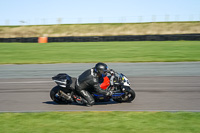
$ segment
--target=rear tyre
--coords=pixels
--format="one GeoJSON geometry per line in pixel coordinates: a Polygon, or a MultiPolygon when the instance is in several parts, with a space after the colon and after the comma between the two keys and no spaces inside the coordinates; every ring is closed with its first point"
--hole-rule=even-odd
{"type": "Polygon", "coordinates": [[[50,96],[53,101],[59,104],[68,104],[68,100],[67,102],[64,98],[60,97],[59,91],[62,90],[62,87],[58,86],[56,86],[53,88],[52,89],[50,92],[50,96]]]}
{"type": "Polygon", "coordinates": [[[135,94],[134,89],[133,91],[130,87],[130,89],[124,92],[125,94],[121,96],[121,97],[117,99],[112,99],[115,101],[120,103],[123,102],[132,102],[135,98],[136,95],[135,94]]]}

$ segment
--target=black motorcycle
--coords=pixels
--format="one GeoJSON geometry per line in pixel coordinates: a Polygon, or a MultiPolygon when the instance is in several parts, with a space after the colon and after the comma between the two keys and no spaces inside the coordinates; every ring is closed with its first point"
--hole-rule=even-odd
{"type": "MultiPolygon", "coordinates": [[[[130,88],[130,83],[127,77],[121,73],[114,72],[113,70],[109,72],[111,73],[107,77],[109,78],[110,86],[106,88],[109,92],[110,90],[113,92],[112,96],[108,96],[101,94],[96,93],[94,92],[90,92],[95,100],[95,102],[107,102],[111,100],[113,100],[120,103],[123,102],[130,102],[134,100],[135,98],[135,94],[134,90],[130,88]]],[[[78,95],[75,89],[75,84],[77,79],[72,77],[65,73],[61,73],[51,78],[56,82],[57,86],[54,87],[50,92],[50,96],[53,101],[59,104],[68,104],[74,102],[76,102],[80,104],[83,104],[83,100],[85,100],[80,96],[78,95]]]]}

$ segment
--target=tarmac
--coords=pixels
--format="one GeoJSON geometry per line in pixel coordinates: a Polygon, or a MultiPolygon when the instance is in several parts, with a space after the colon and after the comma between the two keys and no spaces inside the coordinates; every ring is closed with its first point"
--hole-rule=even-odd
{"type": "Polygon", "coordinates": [[[134,101],[130,103],[117,103],[113,101],[102,103],[97,103],[91,107],[86,107],[78,104],[62,105],[56,104],[50,99],[49,92],[56,84],[51,79],[51,77],[59,73],[67,73],[75,78],[85,70],[93,67],[96,63],[78,63],[70,64],[72,63],[62,64],[36,64],[14,65],[0,65],[0,112],[35,112],[58,111],[173,111],[185,111],[200,112],[200,62],[165,62],[167,63],[159,62],[154,63],[107,63],[109,67],[126,75],[130,81],[131,87],[136,93],[136,97],[134,101]]]}

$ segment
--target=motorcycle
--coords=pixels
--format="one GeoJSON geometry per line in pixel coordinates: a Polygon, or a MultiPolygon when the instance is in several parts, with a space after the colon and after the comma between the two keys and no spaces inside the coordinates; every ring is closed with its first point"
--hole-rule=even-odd
{"type": "MultiPolygon", "coordinates": [[[[107,91],[111,91],[113,92],[112,96],[108,96],[101,94],[96,93],[94,92],[90,92],[95,100],[95,102],[108,102],[111,100],[112,100],[119,103],[126,102],[132,102],[135,98],[136,95],[135,94],[134,90],[130,88],[130,83],[128,79],[124,74],[116,72],[113,70],[111,70],[108,76],[107,76],[110,83],[108,87],[106,89],[107,91]]],[[[59,104],[69,104],[75,102],[81,104],[85,103],[83,101],[84,99],[76,93],[75,86],[77,78],[72,77],[65,73],[61,73],[51,78],[54,80],[57,85],[58,86],[53,87],[51,91],[50,92],[50,96],[53,101],[59,104]]]]}

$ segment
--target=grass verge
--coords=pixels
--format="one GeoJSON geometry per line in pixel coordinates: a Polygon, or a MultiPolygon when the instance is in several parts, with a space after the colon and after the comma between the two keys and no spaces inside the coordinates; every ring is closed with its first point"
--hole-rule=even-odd
{"type": "Polygon", "coordinates": [[[13,26],[0,26],[0,38],[4,38],[25,37],[39,37],[45,35],[49,37],[74,36],[106,36],[127,35],[145,35],[166,34],[188,34],[195,33],[199,34],[200,32],[200,22],[198,21],[191,21],[189,22],[163,22],[141,23],[107,23],[85,24],[72,24],[50,25],[45,25],[13,26]]]}
{"type": "Polygon", "coordinates": [[[0,64],[26,64],[49,63],[78,63],[97,62],[101,61],[102,62],[169,62],[200,61],[200,41],[143,41],[139,42],[135,41],[136,42],[81,42],[59,43],[49,43],[45,44],[31,43],[0,43],[0,64]]]}
{"type": "Polygon", "coordinates": [[[132,133],[134,132],[139,133],[195,133],[199,132],[200,128],[200,112],[177,112],[173,113],[167,112],[48,112],[46,113],[0,113],[0,129],[2,133],[26,133],[24,132],[33,133],[45,133],[49,132],[54,133],[67,132],[71,132],[104,133],[125,133],[123,132],[132,133]]]}

